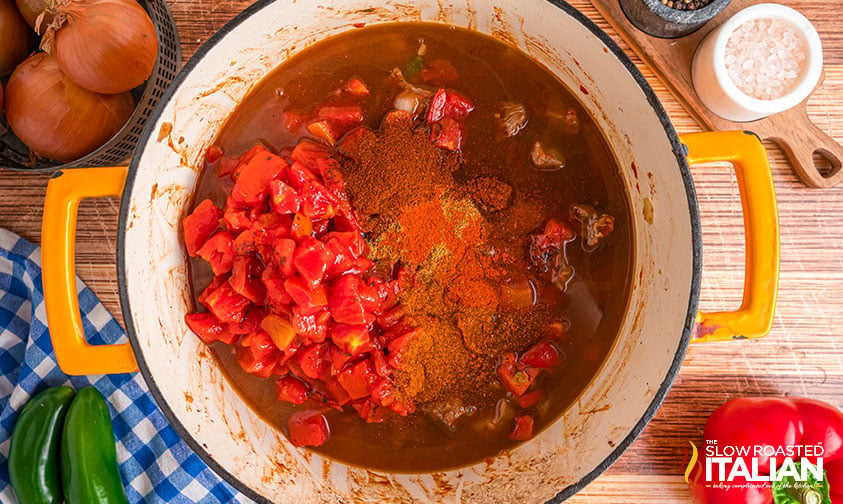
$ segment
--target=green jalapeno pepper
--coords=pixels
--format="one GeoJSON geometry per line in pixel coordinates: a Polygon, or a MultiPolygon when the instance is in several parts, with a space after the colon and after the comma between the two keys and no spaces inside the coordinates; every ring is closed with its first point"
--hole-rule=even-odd
{"type": "Polygon", "coordinates": [[[75,393],[71,387],[55,387],[45,390],[33,398],[25,405],[17,419],[11,439],[9,458],[9,470],[12,488],[20,504],[56,504],[62,502],[62,493],[59,456],[61,435],[66,413],[75,393]]]}
{"type": "Polygon", "coordinates": [[[117,462],[113,430],[107,405],[101,394],[94,387],[86,387],[78,391],[68,410],[64,425],[61,446],[61,468],[65,499],[67,504],[123,504],[128,502],[124,490],[117,462]]]}

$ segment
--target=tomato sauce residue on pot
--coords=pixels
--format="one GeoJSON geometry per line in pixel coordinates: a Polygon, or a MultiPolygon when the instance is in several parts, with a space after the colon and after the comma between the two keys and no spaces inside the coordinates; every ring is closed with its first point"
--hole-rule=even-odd
{"type": "Polygon", "coordinates": [[[484,35],[440,25],[407,23],[365,27],[313,45],[269,74],[235,111],[208,152],[193,211],[183,222],[198,311],[187,316],[188,325],[209,345],[230,382],[254,409],[288,435],[293,443],[357,466],[394,471],[432,471],[479,462],[536,435],[572,403],[594,376],[612,346],[626,310],[633,250],[628,202],[616,164],[599,130],[572,94],[552,74],[519,51],[484,35]]]}

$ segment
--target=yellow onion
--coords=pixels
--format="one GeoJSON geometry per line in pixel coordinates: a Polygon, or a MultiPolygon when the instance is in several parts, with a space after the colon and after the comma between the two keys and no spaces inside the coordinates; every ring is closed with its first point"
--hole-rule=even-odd
{"type": "Polygon", "coordinates": [[[34,33],[19,12],[13,0],[0,0],[0,78],[12,72],[19,63],[29,54],[34,33]]]}
{"type": "Polygon", "coordinates": [[[157,57],[158,43],[153,23],[144,9],[134,0],[57,0],[53,10],[55,17],[42,42],[42,48],[55,55],[62,70],[74,83],[94,92],[109,94],[124,92],[141,85],[151,74],[157,57]]]}
{"type": "Polygon", "coordinates": [[[18,9],[25,20],[30,26],[38,32],[42,32],[52,21],[53,17],[50,11],[53,3],[49,0],[15,0],[18,9]],[[44,16],[41,22],[40,27],[36,26],[38,18],[44,12],[44,16]]]}
{"type": "Polygon", "coordinates": [[[6,117],[10,128],[35,154],[63,162],[77,159],[93,151],[115,135],[128,120],[134,109],[134,102],[130,93],[107,95],[91,92],[74,84],[61,70],[55,57],[42,52],[33,55],[24,61],[13,73],[6,86],[6,117]]]}

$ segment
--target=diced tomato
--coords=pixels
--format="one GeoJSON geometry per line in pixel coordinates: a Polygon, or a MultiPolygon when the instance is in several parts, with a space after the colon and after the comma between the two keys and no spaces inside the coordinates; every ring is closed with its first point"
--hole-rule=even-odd
{"type": "Polygon", "coordinates": [[[427,114],[426,119],[429,124],[437,123],[444,118],[456,120],[464,118],[475,108],[467,97],[455,91],[451,90],[439,89],[432,99],[427,114]]]}
{"type": "Polygon", "coordinates": [[[308,385],[295,377],[290,375],[279,378],[276,382],[277,393],[279,400],[298,405],[302,404],[306,401],[309,390],[308,385]]]}
{"type": "Polygon", "coordinates": [[[378,322],[382,328],[387,329],[391,328],[398,324],[404,316],[406,311],[404,305],[397,305],[386,311],[378,318],[378,322]]]}
{"type": "Polygon", "coordinates": [[[268,195],[268,185],[270,181],[279,177],[287,167],[287,163],[280,157],[267,151],[258,154],[245,163],[238,172],[238,177],[232,190],[231,196],[234,203],[241,206],[252,208],[260,206],[268,195]]]}
{"type": "Polygon", "coordinates": [[[337,137],[342,135],[362,123],[364,119],[362,109],[359,105],[350,105],[346,106],[324,106],[319,108],[316,113],[319,118],[328,122],[335,133],[337,133],[337,137]]]}
{"type": "Polygon", "coordinates": [[[308,285],[301,277],[294,276],[287,279],[284,283],[284,288],[298,308],[300,313],[304,315],[309,315],[315,313],[324,309],[328,304],[325,288],[321,285],[313,286],[308,285]]]}
{"type": "Polygon", "coordinates": [[[455,120],[448,117],[445,117],[433,125],[431,129],[431,141],[438,147],[453,151],[457,151],[461,150],[462,144],[462,133],[460,124],[455,120]]]}
{"type": "Polygon", "coordinates": [[[252,255],[239,255],[235,257],[232,269],[231,284],[235,292],[258,305],[263,305],[266,295],[266,288],[261,280],[261,276],[264,267],[259,260],[252,255]]]}
{"type": "Polygon", "coordinates": [[[341,244],[348,247],[354,258],[359,257],[365,253],[367,245],[360,232],[350,231],[341,232],[337,231],[332,231],[324,236],[323,240],[327,242],[335,239],[341,244]]]}
{"type": "Polygon", "coordinates": [[[293,413],[288,422],[291,442],[296,446],[300,447],[309,446],[321,446],[326,442],[330,434],[327,420],[323,414],[315,410],[308,410],[293,413]]]}
{"type": "Polygon", "coordinates": [[[294,270],[293,259],[296,247],[296,243],[292,239],[284,238],[279,238],[273,242],[273,257],[278,269],[278,272],[283,276],[288,277],[292,275],[294,270]]]}
{"type": "Polygon", "coordinates": [[[443,59],[435,59],[426,63],[420,74],[422,79],[425,83],[442,84],[446,84],[458,80],[459,76],[457,70],[450,61],[443,59]]]}
{"type": "Polygon", "coordinates": [[[261,359],[256,359],[249,348],[241,346],[237,348],[236,355],[238,362],[244,371],[262,378],[267,378],[272,375],[279,366],[278,360],[276,354],[270,354],[261,359]]]}
{"type": "Polygon", "coordinates": [[[317,121],[311,122],[307,124],[307,131],[316,138],[322,139],[331,144],[336,143],[337,134],[333,130],[331,124],[326,120],[321,120],[317,121]]]}
{"type": "Polygon", "coordinates": [[[238,208],[233,202],[230,196],[226,200],[225,211],[223,217],[223,221],[225,226],[229,231],[236,232],[242,231],[249,228],[252,223],[248,211],[238,208]]]}
{"type": "Polygon", "coordinates": [[[260,360],[270,355],[277,353],[279,349],[273,342],[269,335],[266,332],[260,331],[258,332],[252,333],[242,338],[240,342],[241,346],[249,349],[252,355],[256,360],[260,360]]]}
{"type": "Polygon", "coordinates": [[[372,341],[368,325],[351,325],[339,323],[332,323],[329,328],[330,337],[335,344],[344,352],[353,356],[358,355],[366,351],[371,347],[372,341]]]}
{"type": "Polygon", "coordinates": [[[266,314],[262,308],[253,305],[246,308],[244,319],[237,323],[228,323],[226,326],[229,332],[235,335],[242,335],[257,332],[261,330],[261,322],[266,314]]]}
{"type": "Polygon", "coordinates": [[[502,362],[497,369],[497,374],[500,382],[507,390],[516,396],[523,396],[535,380],[541,369],[535,368],[517,369],[515,364],[508,362],[502,362]]]}
{"type": "Polygon", "coordinates": [[[371,391],[371,397],[374,402],[382,406],[389,406],[394,400],[394,387],[391,381],[384,378],[380,378],[373,384],[371,391]]]}
{"type": "Polygon", "coordinates": [[[293,111],[287,110],[282,115],[284,126],[288,132],[293,133],[297,132],[306,121],[306,115],[293,111]]]}
{"type": "Polygon", "coordinates": [[[223,177],[227,175],[232,175],[234,171],[240,162],[238,157],[230,157],[223,155],[219,160],[216,172],[218,177],[223,177]]]}
{"type": "Polygon", "coordinates": [[[417,336],[419,333],[417,328],[389,341],[388,346],[389,354],[387,360],[390,365],[396,369],[403,369],[403,360],[405,351],[407,347],[417,336]]]}
{"type": "Polygon", "coordinates": [[[232,267],[234,257],[233,242],[233,237],[228,231],[222,231],[217,233],[208,239],[202,247],[197,251],[197,255],[209,263],[214,274],[218,276],[227,273],[232,267]]]}
{"type": "Polygon", "coordinates": [[[282,306],[288,305],[292,302],[292,298],[288,295],[284,287],[284,283],[285,277],[276,265],[270,264],[264,270],[261,276],[261,280],[266,288],[266,304],[277,313],[282,306]]]}
{"type": "Polygon", "coordinates": [[[352,400],[363,398],[370,395],[374,384],[378,377],[370,360],[364,359],[347,368],[338,375],[337,379],[342,387],[346,390],[352,400]]]}
{"type": "Polygon", "coordinates": [[[358,413],[360,417],[368,423],[379,423],[385,421],[392,412],[390,409],[379,405],[370,399],[356,402],[351,404],[358,413]]]}
{"type": "Polygon", "coordinates": [[[294,216],[291,229],[291,236],[296,239],[299,240],[312,236],[313,232],[313,225],[311,219],[301,212],[297,212],[294,216]]]}
{"type": "Polygon", "coordinates": [[[183,223],[184,239],[188,254],[192,257],[196,256],[199,250],[213,233],[218,229],[223,212],[209,199],[205,199],[194,209],[192,213],[184,218],[183,223]]]}
{"type": "MultiPolygon", "coordinates": [[[[376,288],[365,281],[358,281],[358,295],[363,305],[364,309],[367,313],[379,314],[381,312],[380,305],[380,297],[376,288]]],[[[358,262],[361,259],[366,259],[364,258],[358,258],[358,262]]],[[[367,270],[370,265],[366,264],[367,270]]]]}
{"type": "Polygon", "coordinates": [[[221,276],[215,276],[211,282],[203,291],[197,298],[198,302],[207,307],[206,301],[209,296],[224,283],[228,282],[228,275],[221,276]]]}
{"type": "Polygon", "coordinates": [[[207,149],[206,156],[206,163],[213,163],[220,159],[223,155],[223,151],[221,147],[217,145],[212,145],[207,149]]]}
{"type": "Polygon", "coordinates": [[[185,321],[192,331],[196,333],[203,342],[210,344],[216,341],[221,341],[227,344],[232,344],[236,341],[237,336],[230,333],[223,324],[219,322],[213,314],[205,312],[206,313],[196,313],[185,315],[185,321]]]}
{"type": "Polygon", "coordinates": [[[250,304],[249,300],[236,292],[234,290],[229,282],[225,282],[216,289],[205,298],[205,306],[222,322],[239,323],[244,317],[246,307],[250,304]]]}
{"type": "Polygon", "coordinates": [[[333,286],[329,288],[329,307],[333,319],[337,322],[352,325],[368,325],[372,323],[374,316],[366,311],[362,300],[359,295],[360,277],[348,274],[343,276],[335,282],[333,286]]]}
{"type": "Polygon", "coordinates": [[[539,389],[531,392],[527,393],[520,397],[516,396],[516,400],[518,404],[521,408],[528,408],[542,401],[546,397],[543,391],[539,389]]]}
{"type": "Polygon", "coordinates": [[[313,379],[321,378],[324,374],[328,372],[330,368],[330,361],[328,360],[330,355],[330,343],[325,342],[311,345],[299,351],[297,355],[302,372],[307,376],[313,379]]]}
{"type": "Polygon", "coordinates": [[[550,218],[547,222],[542,233],[554,242],[559,245],[572,240],[575,238],[575,233],[566,225],[560,221],[554,218],[550,218]]]}
{"type": "Polygon", "coordinates": [[[340,407],[346,404],[351,400],[344,388],[339,383],[335,377],[326,378],[323,383],[325,388],[332,397],[334,402],[340,407]]]}
{"type": "Polygon", "coordinates": [[[392,369],[388,362],[386,357],[381,350],[372,350],[370,356],[375,367],[375,370],[378,375],[384,378],[390,378],[392,374],[392,369]]]}
{"type": "Polygon", "coordinates": [[[294,306],[292,322],[297,333],[313,342],[322,342],[326,337],[330,315],[329,311],[323,311],[306,315],[300,312],[298,308],[294,306]]]}
{"type": "Polygon", "coordinates": [[[305,182],[310,181],[318,181],[318,177],[301,162],[296,161],[290,166],[289,173],[289,185],[297,191],[301,190],[305,182]]]}
{"type": "Polygon", "coordinates": [[[342,91],[352,97],[357,98],[363,98],[367,97],[370,93],[366,85],[361,79],[356,77],[352,77],[343,84],[342,91]]]}
{"type": "Polygon", "coordinates": [[[413,403],[407,399],[396,397],[392,402],[388,408],[402,416],[406,416],[411,413],[415,412],[415,407],[413,403]]]}
{"type": "Polygon", "coordinates": [[[317,181],[313,180],[303,182],[300,191],[302,201],[301,208],[302,213],[314,220],[319,219],[331,219],[337,212],[339,203],[335,196],[323,185],[317,181]]]}
{"type": "Polygon", "coordinates": [[[559,351],[553,344],[547,341],[540,341],[530,348],[520,357],[520,361],[524,364],[538,368],[545,369],[549,369],[557,365],[561,360],[559,351]]]}
{"type": "Polygon", "coordinates": [[[509,437],[510,439],[524,441],[532,438],[533,436],[534,421],[532,415],[519,415],[514,418],[514,425],[513,430],[509,437]]]}
{"type": "Polygon", "coordinates": [[[299,209],[301,202],[298,194],[292,187],[280,180],[271,180],[269,183],[270,201],[273,211],[279,214],[295,214],[299,209]]]}
{"type": "Polygon", "coordinates": [[[353,254],[350,249],[335,238],[326,239],[333,233],[329,233],[321,238],[334,256],[334,262],[330,265],[326,271],[325,276],[328,279],[336,278],[354,268],[356,263],[353,254]]]}
{"type": "Polygon", "coordinates": [[[330,357],[331,357],[330,374],[334,377],[344,370],[347,365],[355,359],[349,354],[344,352],[339,348],[334,347],[330,357]]]}
{"type": "Polygon", "coordinates": [[[315,167],[315,161],[320,158],[325,159],[330,157],[330,153],[327,147],[322,144],[309,140],[303,140],[297,144],[291,154],[291,159],[306,166],[311,166],[315,167]]]}
{"type": "Polygon", "coordinates": [[[299,245],[295,253],[293,263],[296,270],[310,287],[314,287],[320,284],[329,266],[333,264],[334,260],[334,255],[326,245],[321,241],[312,237],[307,237],[299,245]]]}
{"type": "Polygon", "coordinates": [[[282,351],[288,348],[292,343],[296,336],[296,331],[290,321],[284,317],[276,314],[268,314],[261,321],[260,326],[270,338],[275,346],[282,351]]]}

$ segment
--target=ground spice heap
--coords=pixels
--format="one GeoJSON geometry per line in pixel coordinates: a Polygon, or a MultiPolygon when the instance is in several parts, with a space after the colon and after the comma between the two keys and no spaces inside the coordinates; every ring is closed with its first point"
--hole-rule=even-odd
{"type": "Polygon", "coordinates": [[[422,331],[405,352],[405,369],[396,373],[396,384],[407,397],[421,404],[457,399],[466,404],[475,404],[491,394],[497,357],[503,352],[523,348],[525,344],[523,326],[498,316],[499,285],[508,274],[500,260],[486,248],[488,222],[481,211],[503,205],[510,197],[510,187],[503,197],[494,191],[501,186],[484,181],[469,190],[455,182],[452,174],[460,168],[459,156],[431,145],[428,133],[421,128],[415,128],[411,117],[406,113],[394,112],[386,116],[381,132],[358,129],[341,142],[340,151],[347,158],[343,166],[348,194],[370,232],[367,239],[371,248],[370,257],[381,263],[403,265],[414,277],[413,287],[403,291],[399,299],[405,315],[422,331]]]}

